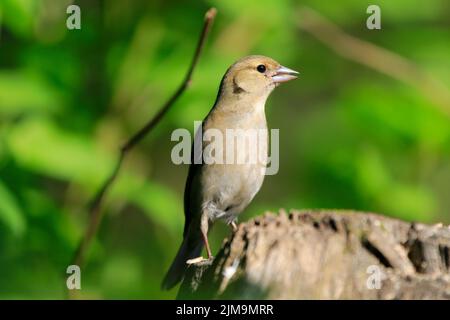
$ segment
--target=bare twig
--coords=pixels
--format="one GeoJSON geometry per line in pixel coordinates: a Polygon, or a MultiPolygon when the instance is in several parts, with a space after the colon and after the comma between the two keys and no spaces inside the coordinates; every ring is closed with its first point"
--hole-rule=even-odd
{"type": "Polygon", "coordinates": [[[335,52],[348,59],[359,63],[410,85],[415,88],[431,101],[436,108],[448,116],[450,116],[450,93],[447,87],[440,81],[408,59],[386,49],[366,41],[362,40],[350,35],[312,9],[307,7],[301,7],[298,13],[297,25],[303,30],[308,32],[324,44],[334,50],[335,52]]]}
{"type": "Polygon", "coordinates": [[[159,122],[174,103],[190,85],[193,72],[196,67],[213,22],[217,11],[214,7],[206,11],[203,28],[200,35],[194,55],[187,73],[183,81],[176,91],[151,120],[131,137],[121,148],[117,163],[111,174],[106,180],[93,199],[89,207],[90,218],[88,226],[76,252],[72,263],[81,267],[84,265],[86,253],[89,248],[92,241],[96,234],[103,217],[103,213],[101,206],[105,196],[111,186],[117,177],[127,153],[148,134],[159,122]]]}

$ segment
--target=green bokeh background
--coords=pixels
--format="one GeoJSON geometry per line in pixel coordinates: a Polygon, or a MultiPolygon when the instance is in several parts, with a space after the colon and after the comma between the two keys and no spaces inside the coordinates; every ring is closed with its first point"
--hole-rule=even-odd
{"type": "MultiPolygon", "coordinates": [[[[406,58],[444,84],[446,91],[450,86],[450,3],[445,0],[346,1],[240,0],[212,1],[175,1],[153,0],[106,1],[96,0],[75,1],[81,8],[82,30],[66,30],[68,0],[0,0],[0,298],[64,298],[65,271],[87,223],[86,204],[112,169],[120,144],[145,123],[161,106],[183,79],[203,23],[203,14],[211,6],[217,6],[218,15],[203,55],[195,72],[193,85],[177,102],[156,129],[132,152],[106,201],[104,221],[90,252],[87,266],[83,268],[81,298],[173,298],[177,291],[161,292],[159,286],[181,240],[183,222],[182,197],[188,166],[175,166],[170,159],[170,133],[178,127],[193,129],[193,121],[203,119],[214,102],[221,77],[230,63],[247,54],[264,54],[302,73],[301,79],[278,88],[266,103],[269,127],[280,129],[280,169],[277,175],[267,177],[260,192],[240,219],[245,220],[264,211],[282,208],[346,208],[377,212],[407,220],[431,223],[450,223],[450,117],[437,109],[428,97],[411,86],[342,57],[309,34],[298,29],[295,19],[298,6],[310,6],[354,36],[379,45],[406,58]],[[368,4],[378,4],[382,11],[382,30],[368,30],[366,26],[368,4]]],[[[211,236],[215,252],[229,232],[226,226],[217,224],[211,236]]]]}

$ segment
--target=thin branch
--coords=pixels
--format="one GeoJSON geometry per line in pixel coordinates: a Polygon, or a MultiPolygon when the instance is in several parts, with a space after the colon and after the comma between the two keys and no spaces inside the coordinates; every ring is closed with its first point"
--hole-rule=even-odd
{"type": "Polygon", "coordinates": [[[331,22],[314,10],[307,7],[302,7],[298,12],[297,26],[303,30],[307,31],[321,42],[335,51],[335,52],[348,59],[359,63],[410,85],[420,92],[431,101],[436,108],[448,116],[450,116],[450,93],[447,87],[443,83],[411,61],[404,57],[398,54],[369,42],[362,40],[348,34],[336,25],[331,22]]]}
{"type": "Polygon", "coordinates": [[[103,212],[101,208],[105,196],[119,174],[122,164],[129,151],[147,135],[160,121],[170,108],[188,87],[190,86],[193,73],[197,65],[210,30],[217,12],[216,8],[212,8],[206,11],[203,28],[200,35],[194,55],[187,73],[183,81],[177,90],[150,121],[138,131],[121,147],[119,156],[115,167],[111,174],[106,180],[93,199],[89,208],[90,218],[88,226],[76,252],[72,264],[79,265],[80,269],[84,264],[86,254],[90,246],[92,241],[96,234],[103,218],[103,212]]]}

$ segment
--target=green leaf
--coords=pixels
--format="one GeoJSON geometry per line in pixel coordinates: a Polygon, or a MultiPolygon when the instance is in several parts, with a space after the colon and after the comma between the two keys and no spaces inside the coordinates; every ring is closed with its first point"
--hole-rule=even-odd
{"type": "Polygon", "coordinates": [[[149,217],[167,228],[171,231],[179,231],[184,220],[183,209],[179,197],[167,188],[161,185],[153,183],[146,183],[144,186],[132,194],[130,194],[130,201],[142,208],[149,217]]]}
{"type": "Polygon", "coordinates": [[[13,115],[25,112],[35,111],[42,112],[47,112],[55,110],[55,108],[59,103],[55,92],[46,82],[38,77],[26,74],[22,71],[17,72],[0,72],[0,115],[13,115]]]}
{"type": "Polygon", "coordinates": [[[4,22],[7,27],[12,31],[19,35],[27,35],[31,33],[37,10],[38,2],[37,0],[2,0],[0,3],[0,13],[2,13],[4,22]]]}
{"type": "Polygon", "coordinates": [[[434,196],[427,188],[419,186],[398,183],[391,186],[386,191],[384,195],[380,195],[380,200],[386,211],[390,213],[394,216],[403,219],[411,221],[430,222],[435,221],[436,201],[434,196]]]}
{"type": "MultiPolygon", "coordinates": [[[[35,172],[63,180],[78,183],[90,192],[94,192],[104,181],[113,168],[114,162],[114,156],[106,154],[97,148],[88,138],[69,132],[42,118],[35,118],[23,122],[12,128],[6,140],[13,157],[23,167],[35,172]]],[[[156,183],[148,182],[146,178],[122,168],[122,172],[116,181],[111,191],[112,199],[132,202],[144,211],[148,217],[172,231],[180,227],[182,220],[182,213],[181,202],[170,189],[156,183]]]]}
{"type": "Polygon", "coordinates": [[[20,236],[24,233],[26,225],[24,215],[14,196],[8,188],[0,180],[0,222],[6,225],[11,231],[15,236],[20,236]]]}
{"type": "Polygon", "coordinates": [[[97,149],[88,138],[68,132],[52,123],[46,119],[40,118],[35,118],[20,123],[12,128],[10,133],[7,138],[7,143],[13,156],[20,165],[30,170],[45,175],[65,180],[76,182],[86,186],[95,187],[100,183],[112,166],[113,162],[112,158],[103,152],[97,149]]]}

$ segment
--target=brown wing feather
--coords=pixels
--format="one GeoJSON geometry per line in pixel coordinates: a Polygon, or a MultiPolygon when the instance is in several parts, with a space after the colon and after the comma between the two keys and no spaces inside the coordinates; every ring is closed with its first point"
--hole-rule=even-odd
{"type": "MultiPolygon", "coordinates": [[[[188,175],[185,187],[184,198],[184,203],[185,223],[183,235],[184,236],[186,235],[188,227],[192,220],[192,212],[189,212],[193,209],[191,208],[192,204],[192,186],[193,180],[200,170],[203,164],[195,164],[194,157],[194,147],[195,139],[202,139],[202,137],[196,137],[200,133],[196,131],[194,141],[191,147],[191,164],[189,168],[188,175]]],[[[202,123],[202,133],[204,128],[205,122],[216,106],[220,98],[223,88],[223,86],[226,78],[226,74],[221,80],[219,87],[218,93],[214,104],[205,119],[202,123]]]]}
{"type": "Polygon", "coordinates": [[[190,211],[192,210],[191,204],[192,198],[192,184],[194,176],[195,176],[200,169],[201,165],[192,163],[189,168],[188,176],[187,179],[185,187],[184,198],[184,205],[185,223],[184,228],[183,237],[185,237],[187,232],[188,226],[190,225],[192,218],[192,214],[194,214],[190,211]]]}
{"type": "MultiPolygon", "coordinates": [[[[194,178],[199,172],[201,170],[202,164],[195,164],[195,158],[194,149],[195,139],[200,139],[203,137],[198,137],[199,132],[198,130],[195,134],[194,142],[192,143],[191,150],[191,163],[189,168],[188,175],[185,187],[184,198],[184,204],[185,224],[184,228],[183,237],[185,237],[189,226],[191,222],[193,217],[192,206],[193,197],[192,190],[194,178]]],[[[204,121],[202,124],[202,128],[203,130],[204,121]]],[[[201,154],[196,156],[199,157],[203,155],[201,154]]],[[[196,213],[199,214],[201,213],[196,213]]]]}

